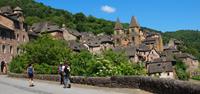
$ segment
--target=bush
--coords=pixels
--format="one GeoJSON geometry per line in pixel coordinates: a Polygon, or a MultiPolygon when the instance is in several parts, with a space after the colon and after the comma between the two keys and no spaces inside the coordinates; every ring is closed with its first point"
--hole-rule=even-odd
{"type": "Polygon", "coordinates": [[[200,80],[200,76],[193,76],[192,79],[196,80],[200,80]]]}
{"type": "Polygon", "coordinates": [[[36,73],[41,74],[57,74],[58,66],[60,61],[68,60],[71,66],[71,74],[77,76],[105,76],[126,75],[145,75],[144,66],[145,65],[139,64],[134,64],[130,63],[128,59],[125,55],[124,53],[116,53],[110,50],[106,51],[101,54],[95,55],[87,51],[82,51],[79,53],[71,52],[69,49],[63,41],[55,40],[52,39],[48,36],[44,36],[40,38],[21,47],[25,51],[22,54],[14,58],[10,65],[10,68],[11,72],[20,73],[26,72],[26,66],[32,62],[36,73]]]}
{"type": "Polygon", "coordinates": [[[10,71],[13,72],[17,73],[21,73],[25,72],[28,64],[32,63],[34,66],[36,73],[45,74],[56,74],[57,72],[57,67],[61,61],[63,61],[70,58],[70,50],[68,49],[66,44],[62,41],[57,40],[53,40],[52,38],[47,35],[43,35],[45,36],[38,38],[38,39],[31,42],[27,44],[22,46],[24,53],[18,56],[13,59],[9,66],[10,66],[10,71]]]}
{"type": "Polygon", "coordinates": [[[79,53],[75,53],[76,56],[77,57],[72,59],[71,64],[72,72],[71,70],[72,75],[87,76],[103,76],[103,77],[107,76],[124,75],[145,75],[144,66],[145,65],[134,64],[130,63],[124,54],[125,53],[116,53],[110,50],[106,51],[103,54],[99,55],[94,55],[89,52],[85,51],[83,51],[79,53]]]}
{"type": "Polygon", "coordinates": [[[175,61],[177,62],[175,66],[176,72],[178,79],[183,80],[188,80],[189,78],[189,73],[186,72],[186,68],[187,68],[185,64],[180,60],[175,61]]]}

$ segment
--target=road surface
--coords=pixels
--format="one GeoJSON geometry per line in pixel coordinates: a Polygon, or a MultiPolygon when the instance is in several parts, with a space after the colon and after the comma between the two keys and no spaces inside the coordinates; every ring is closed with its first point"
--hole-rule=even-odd
{"type": "Polygon", "coordinates": [[[58,85],[60,84],[57,82],[49,81],[35,80],[35,85],[34,87],[30,87],[29,88],[27,79],[16,78],[12,78],[8,77],[5,75],[0,75],[0,94],[152,94],[145,91],[138,89],[133,89],[117,88],[113,88],[97,87],[84,85],[72,84],[72,88],[70,88],[64,89],[62,85],[58,85]]]}

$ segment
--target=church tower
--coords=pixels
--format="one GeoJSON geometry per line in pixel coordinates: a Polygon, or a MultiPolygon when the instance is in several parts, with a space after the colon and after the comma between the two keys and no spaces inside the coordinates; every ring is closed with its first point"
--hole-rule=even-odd
{"type": "Polygon", "coordinates": [[[114,28],[114,38],[115,46],[117,46],[121,45],[122,37],[124,34],[124,30],[122,24],[121,25],[120,21],[118,17],[114,28]]]}
{"type": "Polygon", "coordinates": [[[121,23],[120,22],[119,18],[118,17],[114,28],[114,35],[119,35],[124,34],[123,27],[121,23]]]}
{"type": "Polygon", "coordinates": [[[141,38],[140,34],[141,30],[140,32],[140,27],[136,19],[137,18],[133,16],[130,23],[129,28],[128,34],[129,38],[130,41],[131,39],[132,44],[133,42],[135,46],[138,47],[140,47],[138,46],[142,43],[141,42],[140,36],[141,38]]]}
{"type": "Polygon", "coordinates": [[[163,51],[163,42],[162,37],[159,33],[159,36],[157,40],[157,50],[159,51],[163,51]]]}

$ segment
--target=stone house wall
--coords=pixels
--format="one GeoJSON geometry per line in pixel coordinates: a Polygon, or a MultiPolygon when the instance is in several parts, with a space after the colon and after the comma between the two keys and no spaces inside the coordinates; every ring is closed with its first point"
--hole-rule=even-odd
{"type": "Polygon", "coordinates": [[[71,40],[77,40],[76,36],[73,35],[68,32],[69,31],[64,31],[63,34],[64,39],[68,41],[71,40]]]}

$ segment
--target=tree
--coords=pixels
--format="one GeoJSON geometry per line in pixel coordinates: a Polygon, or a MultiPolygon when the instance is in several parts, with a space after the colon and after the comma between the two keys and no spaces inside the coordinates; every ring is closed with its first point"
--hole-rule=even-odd
{"type": "Polygon", "coordinates": [[[186,71],[187,67],[181,60],[176,60],[176,65],[175,66],[176,72],[178,79],[183,80],[188,80],[189,79],[189,75],[186,71]]]}
{"type": "Polygon", "coordinates": [[[75,21],[75,23],[83,23],[87,20],[86,16],[82,13],[77,13],[74,15],[75,21]]]}
{"type": "Polygon", "coordinates": [[[67,49],[67,45],[63,42],[59,40],[54,40],[50,37],[47,35],[43,35],[45,36],[41,37],[34,41],[30,42],[27,44],[22,46],[24,53],[18,56],[13,59],[10,65],[11,72],[23,72],[26,70],[26,66],[31,63],[34,64],[36,72],[42,74],[46,73],[49,74],[53,74],[57,73],[57,67],[61,61],[63,62],[64,60],[69,59],[70,59],[70,51],[68,47],[67,49]]]}

